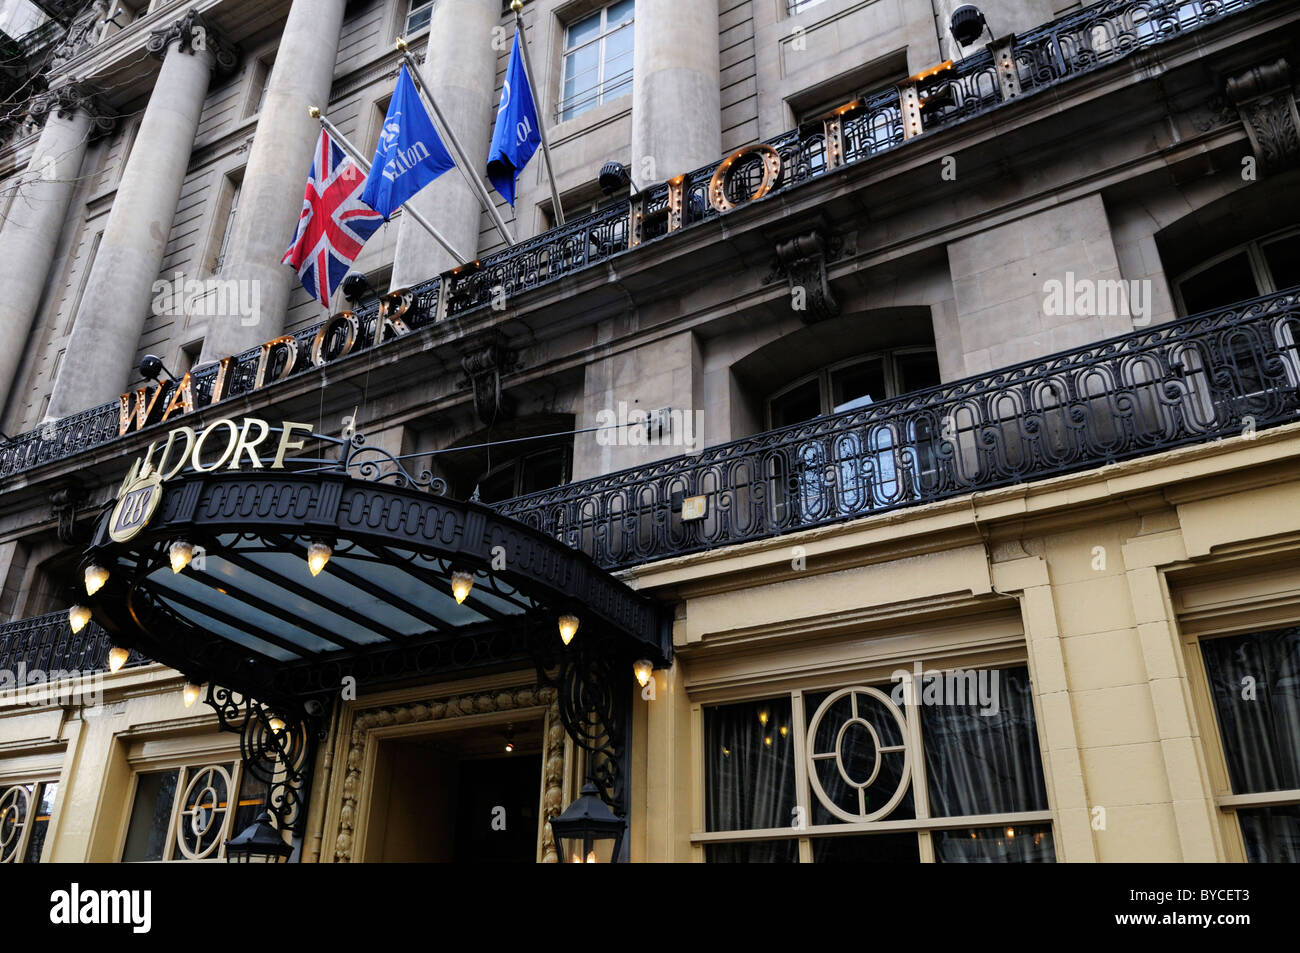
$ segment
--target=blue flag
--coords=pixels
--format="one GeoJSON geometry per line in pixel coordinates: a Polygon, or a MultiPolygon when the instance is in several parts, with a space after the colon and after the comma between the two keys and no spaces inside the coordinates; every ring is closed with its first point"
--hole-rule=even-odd
{"type": "Polygon", "coordinates": [[[419,97],[413,81],[403,66],[380,133],[379,141],[363,195],[362,200],[387,220],[397,208],[454,165],[454,161],[441,140],[419,97]]]}
{"type": "Polygon", "coordinates": [[[513,207],[515,203],[517,176],[540,146],[540,125],[524,67],[520,48],[521,36],[517,28],[500,100],[487,166],[487,175],[494,187],[513,207]]]}

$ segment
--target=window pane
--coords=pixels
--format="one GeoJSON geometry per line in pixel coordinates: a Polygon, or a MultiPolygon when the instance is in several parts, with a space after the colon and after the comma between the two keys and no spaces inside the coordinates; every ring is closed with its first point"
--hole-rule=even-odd
{"type": "Polygon", "coordinates": [[[1280,290],[1300,285],[1300,233],[1271,242],[1263,246],[1263,253],[1267,263],[1275,290],[1280,290]]]}
{"type": "Polygon", "coordinates": [[[1237,812],[1242,831],[1248,863],[1300,863],[1300,805],[1289,805],[1283,807],[1243,810],[1237,812]]]}
{"type": "Polygon", "coordinates": [[[483,479],[478,486],[481,503],[493,503],[512,498],[517,495],[515,491],[518,472],[518,463],[516,462],[501,467],[483,479]]]}
{"type": "Polygon", "coordinates": [[[1257,296],[1259,291],[1246,253],[1243,251],[1184,280],[1180,285],[1184,306],[1188,315],[1221,308],[1241,300],[1257,296]]]}
{"type": "Polygon", "coordinates": [[[814,863],[920,863],[919,838],[915,832],[821,838],[815,839],[812,844],[814,863]]]}
{"type": "Polygon", "coordinates": [[[234,822],[231,826],[231,836],[238,835],[254,822],[266,806],[268,789],[266,784],[255,777],[246,767],[242,774],[238,801],[235,808],[234,822]]]}
{"type": "Polygon", "coordinates": [[[924,679],[917,696],[921,711],[931,814],[940,817],[1046,810],[1047,804],[1027,668],[995,670],[955,671],[924,679]]]}
{"type": "Polygon", "coordinates": [[[863,406],[883,400],[887,396],[882,362],[877,358],[833,371],[831,377],[832,406],[835,412],[852,409],[850,405],[863,406]]]}
{"type": "Polygon", "coordinates": [[[603,80],[604,85],[602,100],[610,100],[631,90],[633,62],[633,26],[629,24],[610,35],[604,40],[604,50],[605,64],[603,80]]]}
{"type": "Polygon", "coordinates": [[[529,456],[523,462],[523,471],[519,491],[521,495],[552,488],[564,484],[567,479],[567,453],[562,447],[529,456]]]}
{"type": "Polygon", "coordinates": [[[898,354],[896,360],[902,393],[910,393],[934,386],[941,383],[937,358],[933,352],[898,354]]]}
{"type": "Polygon", "coordinates": [[[634,0],[622,0],[607,7],[606,29],[610,29],[627,20],[632,19],[634,12],[634,0]]]}
{"type": "Polygon", "coordinates": [[[40,792],[35,815],[32,819],[30,837],[24,862],[35,863],[40,861],[59,786],[59,782],[49,782],[40,786],[40,792]]]}
{"type": "Polygon", "coordinates": [[[705,849],[707,863],[798,863],[798,841],[792,838],[786,840],[730,844],[708,844],[705,849]]]}
{"type": "Polygon", "coordinates": [[[932,837],[936,862],[959,863],[1054,863],[1056,859],[1050,825],[1017,825],[1008,827],[934,831],[932,837]]]}
{"type": "Polygon", "coordinates": [[[33,784],[15,785],[0,791],[0,862],[9,862],[17,851],[32,807],[33,784]]]}
{"type": "Polygon", "coordinates": [[[1202,641],[1201,646],[1216,710],[1222,742],[1234,793],[1251,793],[1300,788],[1300,628],[1294,628],[1202,641]]]}
{"type": "Polygon", "coordinates": [[[162,860],[178,779],[178,770],[143,774],[139,776],[128,834],[123,856],[125,862],[162,860]]]}
{"type": "Polygon", "coordinates": [[[794,742],[791,724],[791,703],[788,697],[710,708],[705,710],[707,831],[718,831],[791,827],[796,821],[794,742]]]}
{"type": "Polygon", "coordinates": [[[819,380],[815,378],[798,386],[771,400],[770,405],[771,409],[772,427],[778,428],[809,420],[822,413],[819,380]]]}
{"type": "Polygon", "coordinates": [[[575,46],[592,39],[600,34],[601,26],[601,13],[598,12],[569,25],[567,48],[571,49],[575,46]]]}

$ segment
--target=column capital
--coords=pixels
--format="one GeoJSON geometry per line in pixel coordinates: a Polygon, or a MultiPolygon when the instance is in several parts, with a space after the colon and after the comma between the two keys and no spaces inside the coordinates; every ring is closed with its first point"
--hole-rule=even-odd
{"type": "Polygon", "coordinates": [[[103,135],[112,131],[118,114],[101,100],[99,89],[90,83],[71,79],[35,97],[29,109],[31,118],[38,121],[44,121],[52,111],[61,117],[67,117],[79,110],[85,112],[92,120],[92,135],[103,135]]]}
{"type": "Polygon", "coordinates": [[[179,51],[193,55],[205,51],[212,55],[212,69],[219,74],[227,74],[233,71],[238,63],[240,51],[237,45],[229,42],[205,17],[191,9],[172,23],[152,30],[146,49],[156,58],[163,59],[174,42],[179,51]]]}

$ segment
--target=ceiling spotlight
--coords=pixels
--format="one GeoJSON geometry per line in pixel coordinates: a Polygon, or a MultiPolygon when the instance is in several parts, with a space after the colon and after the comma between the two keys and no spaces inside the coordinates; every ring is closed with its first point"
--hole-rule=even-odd
{"type": "Polygon", "coordinates": [[[579,627],[579,619],[574,615],[570,614],[560,615],[558,622],[560,635],[563,642],[566,646],[570,644],[576,634],[579,627]]]}
{"type": "Polygon", "coordinates": [[[653,663],[647,659],[642,659],[635,662],[633,666],[634,673],[637,680],[641,687],[646,687],[652,678],[653,668],[653,663]]]}
{"type": "Polygon", "coordinates": [[[953,12],[950,19],[950,32],[958,44],[964,47],[976,41],[987,27],[985,16],[977,7],[971,4],[965,4],[956,8],[953,12]]]}
{"type": "Polygon", "coordinates": [[[101,589],[109,577],[109,571],[101,566],[93,564],[86,567],[84,573],[84,581],[87,594],[92,596],[101,589]]]}
{"type": "Polygon", "coordinates": [[[190,564],[194,555],[194,545],[187,540],[175,540],[169,546],[169,556],[170,564],[174,574],[178,574],[190,564]]]}
{"type": "Polygon", "coordinates": [[[308,567],[313,577],[318,576],[332,556],[332,547],[323,541],[313,541],[309,546],[307,556],[308,567]]]}
{"type": "Polygon", "coordinates": [[[74,634],[79,633],[91,619],[91,611],[88,607],[80,605],[75,605],[69,609],[68,616],[71,629],[74,634]]]}
{"type": "Polygon", "coordinates": [[[110,650],[108,656],[108,662],[110,673],[117,673],[125,664],[129,656],[129,650],[114,645],[110,650]]]}
{"type": "Polygon", "coordinates": [[[193,682],[187,682],[183,688],[183,697],[185,708],[191,708],[199,698],[201,690],[201,685],[193,682]]]}
{"type": "Polygon", "coordinates": [[[451,584],[452,592],[458,604],[463,604],[471,591],[474,581],[474,576],[470,573],[462,571],[453,571],[451,578],[451,584]]]}
{"type": "Polygon", "coordinates": [[[514,745],[513,741],[514,735],[513,725],[507,725],[504,733],[505,741],[505,749],[506,753],[513,753],[514,749],[514,745]]]}

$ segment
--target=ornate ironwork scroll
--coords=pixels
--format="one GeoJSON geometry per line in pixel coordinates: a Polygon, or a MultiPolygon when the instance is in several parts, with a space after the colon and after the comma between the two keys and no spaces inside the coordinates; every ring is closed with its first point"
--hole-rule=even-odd
{"type": "Polygon", "coordinates": [[[319,727],[315,718],[280,715],[258,701],[210,683],[205,700],[216,712],[221,730],[239,733],[243,768],[268,787],[267,808],[278,820],[278,828],[299,831],[305,821],[310,779],[319,727]]]}

